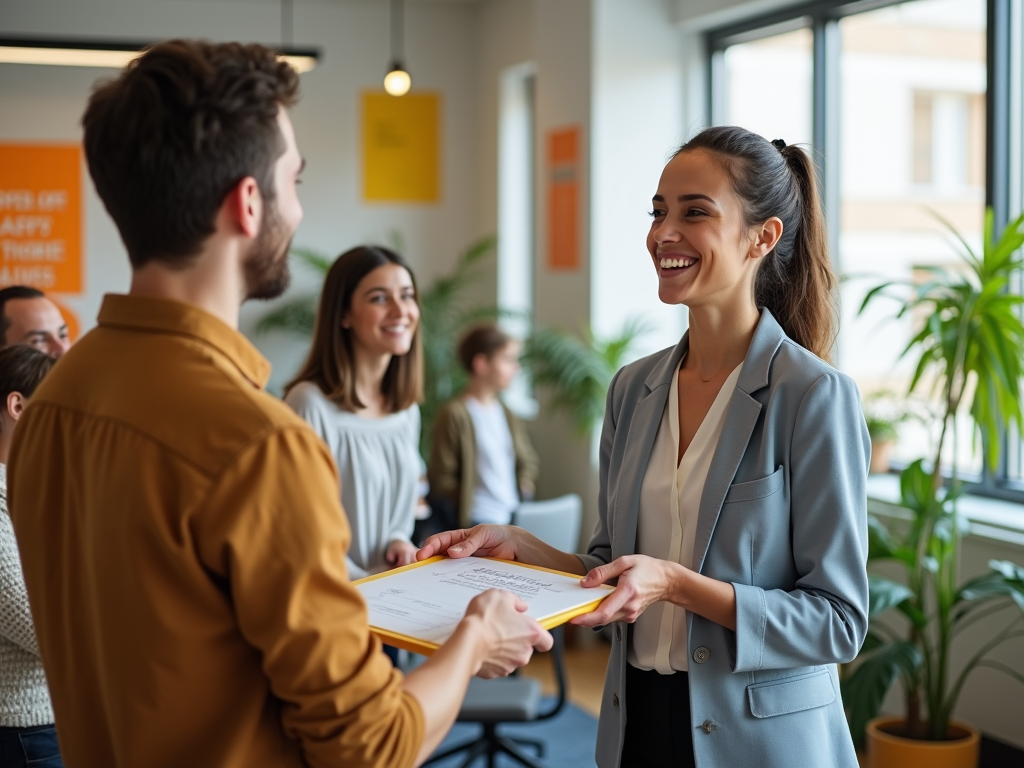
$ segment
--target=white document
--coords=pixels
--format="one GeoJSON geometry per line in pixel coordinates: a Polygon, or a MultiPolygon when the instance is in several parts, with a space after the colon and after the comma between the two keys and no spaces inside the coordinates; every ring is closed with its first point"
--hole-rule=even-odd
{"type": "Polygon", "coordinates": [[[613,590],[607,585],[586,589],[579,584],[579,576],[564,575],[484,558],[468,557],[460,559],[446,559],[355,585],[369,606],[369,626],[394,632],[441,645],[451,636],[473,597],[489,589],[498,588],[514,593],[529,605],[527,614],[539,620],[554,616],[603,598],[613,590]]]}

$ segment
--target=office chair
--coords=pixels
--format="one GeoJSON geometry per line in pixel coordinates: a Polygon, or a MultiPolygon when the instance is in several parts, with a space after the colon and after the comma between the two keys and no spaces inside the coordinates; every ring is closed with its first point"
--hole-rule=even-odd
{"type": "Polygon", "coordinates": [[[544,746],[542,741],[502,735],[498,730],[501,724],[538,722],[552,718],[562,710],[566,701],[567,687],[564,659],[564,636],[563,627],[552,630],[554,644],[551,651],[557,684],[556,702],[546,711],[540,713],[541,697],[541,686],[539,681],[522,676],[484,680],[473,678],[456,721],[480,724],[483,730],[479,736],[431,757],[423,766],[431,764],[465,751],[466,755],[459,768],[467,768],[480,756],[487,756],[487,768],[495,768],[497,755],[502,752],[528,768],[548,768],[543,763],[523,750],[524,745],[535,749],[538,758],[543,758],[544,746]]]}
{"type": "Polygon", "coordinates": [[[549,545],[564,552],[577,552],[582,513],[582,500],[578,494],[567,494],[550,500],[527,502],[522,503],[513,515],[512,524],[528,531],[549,545]]]}
{"type": "MultiPolygon", "coordinates": [[[[451,748],[429,759],[424,765],[428,765],[464,751],[466,756],[459,768],[468,768],[479,756],[487,756],[487,768],[495,768],[497,754],[503,753],[529,768],[546,768],[543,764],[522,750],[524,746],[531,747],[539,758],[543,758],[544,744],[538,740],[505,736],[497,731],[501,724],[539,722],[556,716],[563,709],[567,696],[567,683],[564,654],[564,630],[561,626],[552,631],[554,643],[551,653],[557,685],[556,702],[546,711],[540,713],[541,687],[538,681],[521,676],[490,680],[472,679],[457,721],[477,723],[484,729],[479,737],[451,748]]],[[[550,545],[565,551],[576,551],[582,512],[582,500],[575,493],[546,501],[524,503],[513,516],[513,524],[522,527],[550,545]]]]}

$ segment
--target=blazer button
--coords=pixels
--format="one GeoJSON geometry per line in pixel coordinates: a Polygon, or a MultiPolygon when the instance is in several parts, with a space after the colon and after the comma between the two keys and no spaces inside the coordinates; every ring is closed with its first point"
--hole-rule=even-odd
{"type": "Polygon", "coordinates": [[[619,698],[617,694],[613,693],[612,698],[612,703],[614,707],[618,707],[619,705],[619,698]]]}
{"type": "Polygon", "coordinates": [[[705,646],[700,646],[695,649],[692,655],[693,660],[698,664],[702,664],[709,660],[710,656],[709,650],[705,646]]]}
{"type": "Polygon", "coordinates": [[[717,728],[717,724],[710,720],[706,720],[700,727],[700,728],[704,733],[709,734],[713,732],[717,728]]]}

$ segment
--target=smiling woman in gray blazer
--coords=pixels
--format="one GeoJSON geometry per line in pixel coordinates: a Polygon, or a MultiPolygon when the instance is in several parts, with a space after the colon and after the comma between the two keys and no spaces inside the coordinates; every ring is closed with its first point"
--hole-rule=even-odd
{"type": "Polygon", "coordinates": [[[648,245],[658,275],[660,300],[689,307],[689,329],[678,345],[622,368],[610,386],[601,441],[599,522],[586,554],[568,556],[516,528],[485,526],[433,536],[418,555],[492,555],[583,574],[589,587],[617,578],[616,589],[594,613],[573,620],[582,626],[615,625],[600,722],[596,759],[601,768],[837,766],[855,768],[857,764],[840,697],[836,664],[855,658],[868,627],[866,481],[870,445],[855,384],[825,362],[835,337],[834,290],[813,164],[803,151],[732,126],[706,129],[681,148],[665,168],[655,196],[648,245]]]}

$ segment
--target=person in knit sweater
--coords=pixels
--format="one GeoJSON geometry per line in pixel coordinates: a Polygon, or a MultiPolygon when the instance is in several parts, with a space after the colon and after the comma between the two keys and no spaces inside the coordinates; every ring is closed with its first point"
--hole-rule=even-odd
{"type": "Polygon", "coordinates": [[[18,344],[0,349],[0,768],[62,768],[48,687],[39,653],[16,541],[7,506],[6,469],[14,428],[27,402],[40,382],[56,361],[46,353],[30,346],[18,344]]]}

